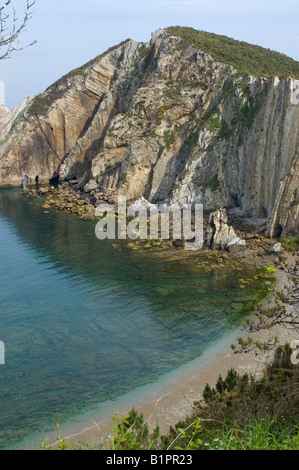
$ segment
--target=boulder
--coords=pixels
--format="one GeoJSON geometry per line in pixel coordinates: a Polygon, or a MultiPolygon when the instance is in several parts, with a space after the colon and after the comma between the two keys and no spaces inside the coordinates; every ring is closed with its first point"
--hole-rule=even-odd
{"type": "Polygon", "coordinates": [[[272,252],[275,253],[279,253],[283,251],[283,247],[282,247],[281,243],[276,243],[273,247],[272,252]]]}

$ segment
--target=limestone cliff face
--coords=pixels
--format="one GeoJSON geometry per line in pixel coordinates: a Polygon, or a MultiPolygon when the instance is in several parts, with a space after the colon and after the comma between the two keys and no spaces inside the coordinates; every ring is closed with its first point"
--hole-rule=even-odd
{"type": "Polygon", "coordinates": [[[266,223],[269,236],[298,233],[299,225],[299,107],[294,98],[293,89],[299,86],[299,82],[291,78],[263,78],[239,74],[233,67],[217,61],[191,44],[182,48],[180,37],[172,37],[162,30],[154,34],[150,42],[144,44],[129,40],[114,48],[83,67],[72,72],[61,79],[40,96],[28,99],[18,111],[0,110],[0,185],[19,185],[24,175],[39,175],[40,181],[46,182],[55,177],[61,180],[77,179],[81,188],[88,192],[97,189],[127,196],[130,201],[143,197],[154,203],[170,200],[181,203],[203,203],[206,210],[215,210],[223,206],[239,216],[266,223]]]}

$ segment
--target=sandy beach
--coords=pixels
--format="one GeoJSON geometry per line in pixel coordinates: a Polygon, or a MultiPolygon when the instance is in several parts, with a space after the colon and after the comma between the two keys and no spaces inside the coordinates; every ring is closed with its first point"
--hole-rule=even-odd
{"type": "MultiPolygon", "coordinates": [[[[118,409],[121,416],[125,416],[133,406],[143,414],[150,427],[154,428],[158,424],[162,433],[167,433],[169,428],[192,413],[194,401],[201,399],[204,388],[207,383],[214,385],[220,374],[224,377],[229,369],[233,368],[241,374],[249,373],[257,377],[262,374],[267,362],[270,362],[276,347],[266,351],[255,348],[241,352],[234,351],[230,345],[237,345],[239,335],[245,339],[250,335],[253,341],[264,343],[271,342],[276,336],[279,340],[278,344],[284,344],[299,339],[299,332],[290,326],[277,325],[266,329],[261,328],[254,331],[244,328],[241,335],[235,334],[235,341],[229,343],[228,338],[221,348],[211,350],[200,362],[191,363],[189,368],[182,368],[181,378],[179,373],[161,387],[157,384],[156,396],[151,400],[139,405],[138,391],[129,409],[127,404],[122,404],[117,401],[111,404],[111,410],[114,406],[115,413],[118,409]]],[[[100,421],[90,418],[90,425],[83,430],[67,436],[63,435],[68,446],[75,448],[79,441],[93,446],[105,442],[111,433],[114,413],[110,419],[105,419],[100,421]]],[[[299,255],[285,254],[284,259],[277,271],[277,280],[276,291],[283,292],[290,297],[296,289],[296,284],[290,280],[291,274],[298,273],[299,255]]],[[[298,312],[298,305],[293,294],[292,302],[281,305],[294,314],[298,312]]],[[[273,293],[264,301],[263,308],[268,309],[277,304],[277,299],[273,293]]]]}

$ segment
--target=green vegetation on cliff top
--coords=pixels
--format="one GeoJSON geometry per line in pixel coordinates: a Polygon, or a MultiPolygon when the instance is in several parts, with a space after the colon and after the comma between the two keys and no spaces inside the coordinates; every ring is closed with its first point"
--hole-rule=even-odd
{"type": "MultiPolygon", "coordinates": [[[[176,36],[182,38],[181,47],[192,44],[202,51],[210,55],[217,61],[230,65],[242,73],[256,76],[269,77],[277,76],[284,77],[294,77],[299,79],[299,62],[283,54],[266,49],[262,47],[238,41],[228,37],[202,31],[198,31],[192,28],[176,26],[165,29],[170,36],[176,36]]],[[[40,115],[45,114],[53,102],[62,97],[67,87],[66,80],[74,76],[87,76],[89,68],[100,60],[109,53],[128,42],[128,39],[109,49],[105,52],[82,66],[73,70],[61,78],[52,85],[43,93],[34,98],[29,109],[29,115],[40,115]]]]}
{"type": "Polygon", "coordinates": [[[216,60],[232,66],[240,72],[256,76],[269,77],[275,76],[286,77],[293,77],[299,79],[299,62],[283,54],[256,45],[252,45],[245,42],[241,42],[228,37],[202,31],[198,31],[192,28],[176,26],[167,28],[167,32],[172,36],[176,36],[182,38],[182,46],[190,44],[194,45],[204,52],[210,55],[216,60]]]}

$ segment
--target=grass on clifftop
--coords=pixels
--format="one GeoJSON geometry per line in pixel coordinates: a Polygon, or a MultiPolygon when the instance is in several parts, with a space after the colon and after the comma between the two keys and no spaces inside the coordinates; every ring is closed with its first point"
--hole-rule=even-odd
{"type": "MultiPolygon", "coordinates": [[[[262,47],[235,40],[228,37],[202,31],[198,31],[191,28],[178,26],[167,28],[168,35],[175,36],[182,38],[181,46],[182,48],[190,44],[194,45],[199,49],[212,56],[215,60],[232,66],[241,73],[257,76],[268,77],[278,76],[283,77],[294,77],[299,79],[299,63],[283,54],[266,49],[262,47]]],[[[53,102],[62,97],[67,89],[67,80],[75,76],[79,76],[86,77],[90,67],[101,60],[104,56],[125,44],[130,40],[128,39],[109,49],[105,52],[82,66],[73,70],[61,78],[52,85],[43,93],[34,98],[27,113],[31,116],[45,115],[53,102]]],[[[221,129],[224,133],[224,137],[226,136],[225,129],[221,129]]]]}
{"type": "Polygon", "coordinates": [[[228,37],[202,31],[198,31],[192,28],[176,26],[167,28],[167,32],[172,36],[177,36],[183,39],[182,45],[192,44],[204,52],[209,54],[216,60],[232,66],[240,72],[256,76],[269,77],[275,76],[286,77],[293,77],[299,79],[299,62],[283,54],[256,45],[252,45],[245,42],[241,42],[228,37]]]}

